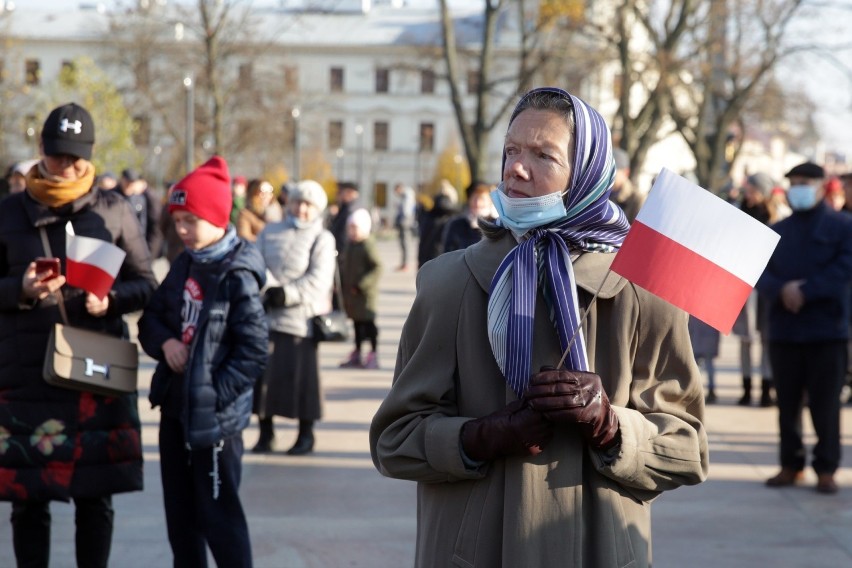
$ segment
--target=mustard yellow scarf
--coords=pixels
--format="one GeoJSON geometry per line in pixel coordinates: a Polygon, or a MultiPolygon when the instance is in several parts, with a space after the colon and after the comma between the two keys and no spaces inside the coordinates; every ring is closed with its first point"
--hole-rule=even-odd
{"type": "Polygon", "coordinates": [[[49,174],[44,167],[43,162],[39,162],[37,168],[32,168],[26,177],[26,184],[27,190],[32,197],[41,203],[51,208],[60,207],[74,201],[88,192],[93,186],[95,174],[95,168],[91,162],[83,160],[77,171],[78,177],[74,180],[69,180],[49,174]]]}

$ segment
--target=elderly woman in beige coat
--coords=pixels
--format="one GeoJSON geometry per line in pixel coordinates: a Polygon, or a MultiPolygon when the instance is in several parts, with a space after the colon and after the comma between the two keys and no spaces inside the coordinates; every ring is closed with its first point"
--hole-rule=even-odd
{"type": "Polygon", "coordinates": [[[496,225],[483,224],[487,238],[466,250],[444,254],[421,268],[415,302],[402,333],[392,389],[375,416],[369,433],[374,463],[385,476],[418,481],[418,530],[415,566],[516,567],[580,566],[597,568],[646,567],[651,565],[650,503],[660,492],[700,482],[707,476],[708,460],[701,381],[691,350],[685,313],[609,272],[610,263],[629,227],[622,212],[608,201],[614,170],[609,131],[599,113],[562,89],[544,88],[525,94],[512,114],[504,148],[503,182],[492,194],[500,216],[496,225]],[[565,364],[555,369],[564,352],[565,364]]]}

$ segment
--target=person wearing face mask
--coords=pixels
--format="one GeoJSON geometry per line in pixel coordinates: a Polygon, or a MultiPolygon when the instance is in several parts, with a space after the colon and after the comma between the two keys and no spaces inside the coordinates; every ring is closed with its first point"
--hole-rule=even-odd
{"type": "Polygon", "coordinates": [[[318,358],[318,342],[313,338],[312,316],[330,312],[337,253],[333,234],[323,227],[323,214],[327,205],[327,196],[322,186],[312,179],[297,182],[288,197],[288,214],[282,221],[268,224],[259,235],[256,243],[266,263],[272,281],[263,293],[270,333],[271,350],[267,369],[255,388],[254,411],[259,417],[260,436],[252,451],[256,453],[268,453],[275,449],[274,415],[298,419],[299,427],[297,439],[287,454],[300,455],[313,451],[314,443],[313,425],[321,416],[321,391],[318,358]]]}
{"type": "Polygon", "coordinates": [[[817,476],[817,492],[831,494],[839,491],[834,476],[841,459],[840,420],[840,394],[845,378],[847,359],[846,345],[849,334],[850,288],[852,281],[852,219],[832,209],[823,199],[823,167],[807,161],[791,169],[786,175],[790,183],[787,197],[793,212],[791,216],[771,226],[780,236],[780,241],[757,285],[758,291],[769,299],[769,354],[775,382],[780,438],[780,472],[766,481],[768,487],[785,487],[803,481],[807,455],[802,438],[801,422],[803,405],[807,402],[818,441],[813,449],[811,464],[817,476]]]}
{"type": "Polygon", "coordinates": [[[708,458],[701,376],[692,355],[686,313],[608,271],[629,227],[623,211],[608,199],[615,172],[609,128],[596,110],[564,90],[547,87],[526,92],[512,113],[505,138],[502,182],[491,194],[499,215],[496,223],[479,222],[485,237],[467,249],[446,253],[424,265],[418,275],[417,295],[402,332],[392,388],[371,422],[370,441],[373,464],[386,476],[418,482],[416,566],[548,567],[553,566],[651,566],[650,502],[664,491],[701,482],[707,476],[708,458]],[[568,353],[564,368],[555,368],[566,349],[568,353]]]}

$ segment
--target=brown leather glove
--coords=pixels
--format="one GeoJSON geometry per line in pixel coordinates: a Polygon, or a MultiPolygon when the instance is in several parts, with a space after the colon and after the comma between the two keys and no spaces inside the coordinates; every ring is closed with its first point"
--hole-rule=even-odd
{"type": "Polygon", "coordinates": [[[602,450],[609,449],[620,442],[619,423],[616,415],[611,408],[608,397],[602,386],[600,377],[594,373],[571,370],[558,370],[546,367],[532,376],[524,398],[529,404],[531,408],[540,412],[550,421],[562,423],[576,423],[588,443],[594,448],[602,450]]]}
{"type": "Polygon", "coordinates": [[[533,410],[521,400],[511,403],[492,414],[466,422],[462,427],[460,436],[463,449],[468,458],[479,461],[489,461],[502,456],[525,454],[526,455],[537,455],[552,433],[552,426],[540,413],[533,410]]]}

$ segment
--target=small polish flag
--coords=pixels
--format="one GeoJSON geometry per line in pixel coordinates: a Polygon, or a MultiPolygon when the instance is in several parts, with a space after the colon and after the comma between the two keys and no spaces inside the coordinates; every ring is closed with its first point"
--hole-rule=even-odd
{"type": "Polygon", "coordinates": [[[101,299],[108,294],[120,269],[126,254],[122,249],[106,241],[89,237],[75,235],[71,224],[69,221],[66,225],[66,279],[68,284],[90,292],[101,299]]]}
{"type": "Polygon", "coordinates": [[[765,268],[780,238],[777,233],[732,205],[682,177],[664,168],[656,180],[643,207],[638,214],[610,268],[635,284],[679,307],[721,332],[728,334],[751,291],[765,268]]]}

